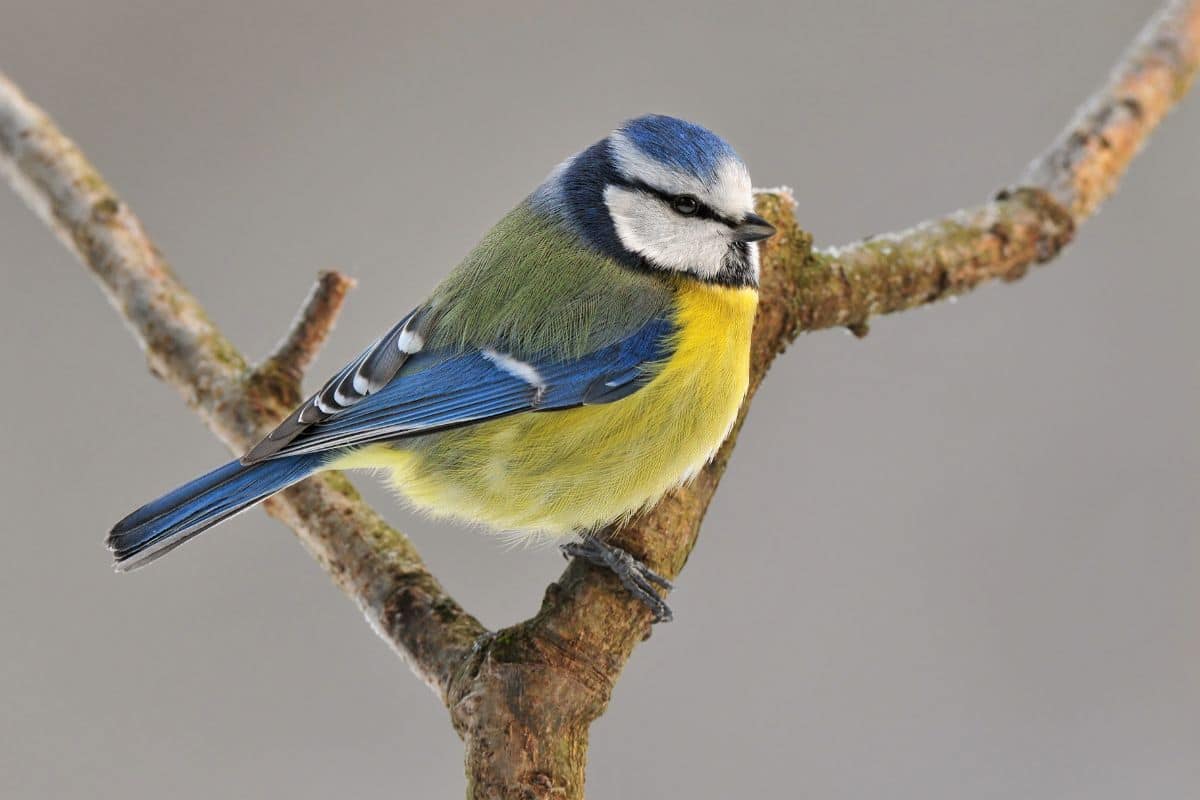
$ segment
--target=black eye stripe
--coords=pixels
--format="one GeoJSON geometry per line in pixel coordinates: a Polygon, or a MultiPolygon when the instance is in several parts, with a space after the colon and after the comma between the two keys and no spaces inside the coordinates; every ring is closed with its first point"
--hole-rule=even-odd
{"type": "Polygon", "coordinates": [[[641,181],[625,179],[615,183],[621,187],[637,190],[655,196],[669,204],[684,196],[691,197],[696,201],[698,208],[696,212],[688,216],[716,221],[724,224],[732,228],[737,226],[737,222],[721,214],[692,195],[673,195],[641,181]]]}

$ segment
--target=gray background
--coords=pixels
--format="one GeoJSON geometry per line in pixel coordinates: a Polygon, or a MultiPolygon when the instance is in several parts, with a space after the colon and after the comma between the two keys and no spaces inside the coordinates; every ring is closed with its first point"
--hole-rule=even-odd
{"type": "MultiPolygon", "coordinates": [[[[1200,194],[1200,97],[1155,137],[1118,194],[1061,260],[1014,286],[991,286],[959,302],[879,321],[864,342],[835,331],[806,336],[781,360],[761,393],[698,547],[671,601],[679,618],[636,652],[592,741],[591,797],[1070,798],[1183,797],[1200,789],[1200,531],[1195,216],[1200,194]]],[[[746,158],[759,185],[794,185],[802,221],[824,243],[841,243],[987,198],[1048,142],[1157,4],[1151,0],[662,3],[438,4],[71,2],[7,2],[0,27],[0,66],[55,115],[117,186],[216,320],[247,353],[262,354],[282,331],[318,268],[340,264],[361,282],[312,379],[332,371],[421,297],[487,228],[562,158],[629,116],[655,109],[696,119],[726,136],[746,158]]],[[[126,332],[78,266],[7,190],[0,192],[0,366],[6,398],[0,480],[4,519],[0,617],[0,795],[7,797],[457,797],[462,791],[460,747],[439,704],[373,634],[287,531],[255,511],[135,576],[113,576],[100,540],[111,521],[228,456],[170,391],[150,377],[126,332]]],[[[400,510],[362,479],[457,597],[492,626],[527,616],[562,565],[553,549],[523,550],[400,510]]]]}

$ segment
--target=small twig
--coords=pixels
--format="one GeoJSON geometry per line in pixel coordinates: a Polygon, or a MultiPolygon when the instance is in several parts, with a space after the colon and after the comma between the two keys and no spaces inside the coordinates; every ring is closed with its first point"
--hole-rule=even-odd
{"type": "Polygon", "coordinates": [[[268,356],[255,369],[251,380],[280,373],[293,391],[293,398],[299,403],[300,385],[302,379],[334,327],[348,292],[357,284],[355,280],[336,270],[324,270],[319,273],[318,278],[303,301],[288,331],[268,356]]]}
{"type": "Polygon", "coordinates": [[[298,375],[303,375],[317,355],[324,342],[333,329],[348,292],[357,285],[355,280],[337,270],[325,270],[318,273],[318,278],[302,303],[288,331],[266,359],[298,375]]]}
{"type": "Polygon", "coordinates": [[[1187,93],[1200,66],[1200,5],[1193,0],[1173,0],[1149,22],[1118,63],[1105,86],[1088,100],[1047,151],[1029,165],[1018,184],[1046,189],[1078,222],[1091,215],[1117,187],[1117,182],[1148,137],[1169,112],[1187,93]]]}

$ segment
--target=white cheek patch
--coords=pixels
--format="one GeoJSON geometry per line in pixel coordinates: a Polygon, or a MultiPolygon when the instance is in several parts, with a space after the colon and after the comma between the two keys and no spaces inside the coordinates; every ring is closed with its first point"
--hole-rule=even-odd
{"type": "Polygon", "coordinates": [[[672,211],[658,198],[642,192],[611,185],[605,189],[604,198],[618,236],[625,248],[646,258],[661,268],[694,273],[705,278],[711,278],[719,273],[729,252],[730,240],[728,227],[717,221],[695,217],[683,217],[672,211]]]}

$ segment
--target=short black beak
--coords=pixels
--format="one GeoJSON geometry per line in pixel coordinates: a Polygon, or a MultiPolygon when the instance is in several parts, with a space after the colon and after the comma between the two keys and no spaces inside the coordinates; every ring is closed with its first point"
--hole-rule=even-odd
{"type": "Polygon", "coordinates": [[[753,213],[748,213],[740,224],[734,229],[735,238],[742,242],[755,242],[769,238],[776,232],[776,228],[765,219],[753,213]]]}

